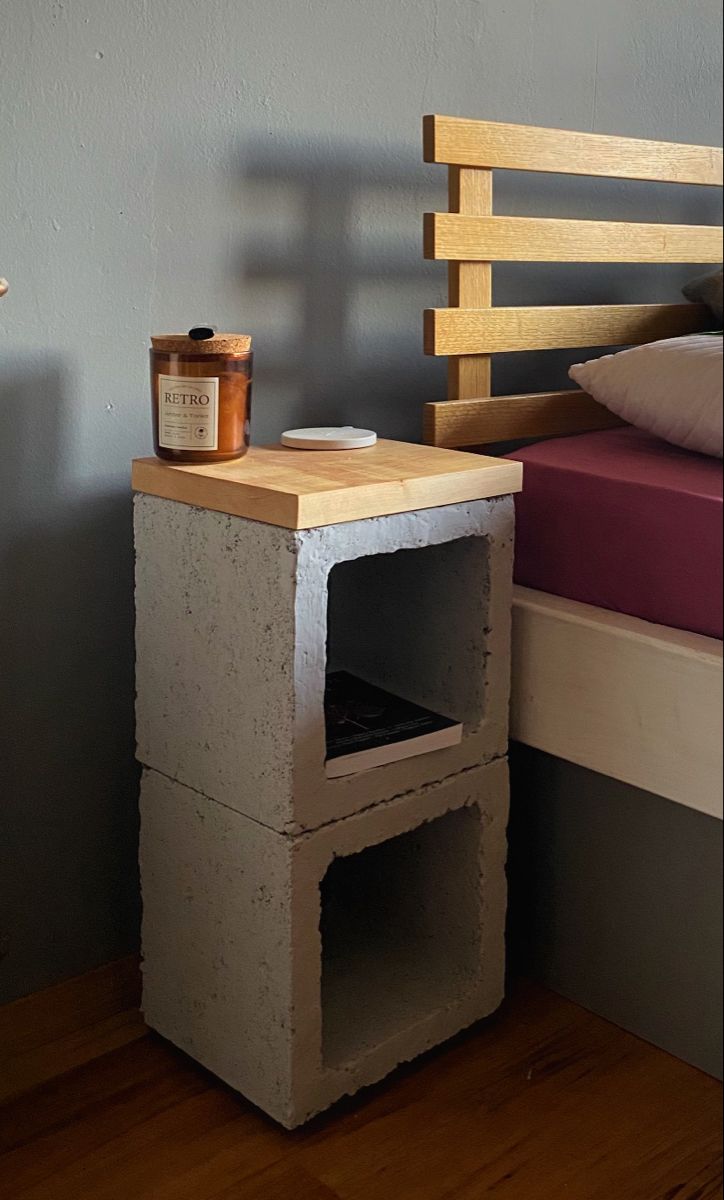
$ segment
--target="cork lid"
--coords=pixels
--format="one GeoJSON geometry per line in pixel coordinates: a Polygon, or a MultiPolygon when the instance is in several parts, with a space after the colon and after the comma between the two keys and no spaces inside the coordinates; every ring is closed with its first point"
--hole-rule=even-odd
{"type": "Polygon", "coordinates": [[[252,339],[250,335],[214,332],[212,336],[201,339],[193,338],[187,334],[168,334],[151,336],[152,349],[163,353],[177,354],[242,355],[251,353],[252,339]]]}

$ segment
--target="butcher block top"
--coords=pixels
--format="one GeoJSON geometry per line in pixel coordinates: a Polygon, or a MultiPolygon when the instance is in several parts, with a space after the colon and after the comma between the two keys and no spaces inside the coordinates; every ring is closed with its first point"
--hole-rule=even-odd
{"type": "Polygon", "coordinates": [[[233,462],[185,465],[162,462],[156,458],[136,459],[133,464],[132,484],[135,491],[291,529],[303,529],[505,495],[522,490],[522,468],[519,462],[446,449],[380,439],[373,447],[344,451],[311,451],[290,449],[279,445],[251,448],[245,457],[233,462]]]}

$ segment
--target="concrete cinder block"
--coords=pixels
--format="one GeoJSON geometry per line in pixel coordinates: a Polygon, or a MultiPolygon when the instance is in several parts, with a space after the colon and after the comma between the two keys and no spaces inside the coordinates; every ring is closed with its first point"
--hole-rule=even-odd
{"type": "Polygon", "coordinates": [[[136,495],[138,756],[143,763],[277,830],[298,834],[505,755],[507,744],[513,500],[503,497],[295,532],[146,495],[136,495]],[[326,779],[323,704],[325,670],[343,668],[464,722],[463,744],[341,779],[326,779]]]}
{"type": "Polygon", "coordinates": [[[298,837],[276,832],[151,770],[143,778],[141,857],[143,888],[144,1013],[149,1024],[287,1127],[295,1127],[346,1094],[351,1094],[496,1009],[503,995],[506,831],[508,804],[506,763],[498,761],[407,794],[298,837]]]}

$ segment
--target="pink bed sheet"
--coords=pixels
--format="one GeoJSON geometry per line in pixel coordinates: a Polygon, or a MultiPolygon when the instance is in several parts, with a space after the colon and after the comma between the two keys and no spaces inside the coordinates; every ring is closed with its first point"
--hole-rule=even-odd
{"type": "Polygon", "coordinates": [[[625,427],[538,443],[509,456],[524,463],[524,488],[517,498],[516,581],[522,585],[641,618],[648,621],[721,639],[722,633],[722,464],[717,460],[682,450],[636,429],[625,427]]]}

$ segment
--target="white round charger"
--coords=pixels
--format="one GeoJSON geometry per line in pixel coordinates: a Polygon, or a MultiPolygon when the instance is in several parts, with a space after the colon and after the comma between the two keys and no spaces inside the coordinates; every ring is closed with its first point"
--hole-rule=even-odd
{"type": "Polygon", "coordinates": [[[309,450],[348,450],[373,446],[378,439],[375,432],[350,426],[343,427],[318,427],[304,428],[285,431],[281,436],[282,445],[293,448],[309,450]]]}

